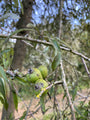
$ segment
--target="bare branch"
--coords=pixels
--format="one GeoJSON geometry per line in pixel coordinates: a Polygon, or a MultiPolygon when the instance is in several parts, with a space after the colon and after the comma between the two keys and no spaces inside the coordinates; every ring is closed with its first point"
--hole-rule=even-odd
{"type": "Polygon", "coordinates": [[[75,116],[75,112],[74,107],[72,103],[71,99],[68,88],[66,81],[64,70],[62,60],[61,61],[61,67],[62,73],[62,77],[64,88],[66,92],[67,97],[69,105],[71,109],[72,116],[72,120],[76,120],[75,116]]]}
{"type": "Polygon", "coordinates": [[[53,83],[46,88],[44,88],[46,89],[41,91],[39,96],[41,96],[45,91],[49,89],[53,86],[57,84],[63,84],[63,82],[61,81],[57,81],[53,83]]]}
{"type": "Polygon", "coordinates": [[[78,52],[70,49],[71,48],[65,48],[67,47],[60,46],[61,49],[72,53],[79,56],[80,57],[84,58],[85,60],[90,61],[90,58],[87,57],[81,53],[78,52]]]}
{"type": "Polygon", "coordinates": [[[82,94],[78,92],[77,91],[77,95],[79,95],[81,97],[77,99],[73,102],[76,102],[82,99],[84,99],[84,104],[86,100],[89,99],[90,95],[90,91],[87,96],[85,96],[82,94]]]}
{"type": "MultiPolygon", "coordinates": [[[[10,36],[10,38],[20,40],[24,40],[36,43],[42,44],[53,47],[53,44],[52,43],[41,40],[37,39],[30,38],[21,36],[10,36]]],[[[70,49],[71,48],[60,46],[61,49],[72,53],[79,56],[80,57],[84,58],[85,60],[90,61],[90,58],[89,58],[81,53],[78,52],[70,49]]],[[[6,38],[10,35],[6,35],[0,34],[0,38],[6,38]]]]}

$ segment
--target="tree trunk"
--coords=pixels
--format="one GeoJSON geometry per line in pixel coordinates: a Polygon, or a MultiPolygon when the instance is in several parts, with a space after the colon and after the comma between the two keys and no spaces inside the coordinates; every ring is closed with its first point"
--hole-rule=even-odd
{"type": "MultiPolygon", "coordinates": [[[[11,68],[12,69],[14,70],[19,68],[19,70],[21,70],[24,58],[25,58],[26,50],[26,45],[21,41],[17,40],[17,41],[14,48],[14,55],[12,63],[11,68]]],[[[25,28],[28,23],[30,23],[32,16],[32,7],[34,0],[26,0],[28,1],[23,0],[23,8],[24,12],[23,16],[22,13],[20,19],[18,22],[16,26],[17,29],[25,28]]],[[[8,102],[9,106],[7,111],[3,106],[2,116],[2,119],[0,120],[14,120],[15,118],[14,114],[15,108],[13,98],[12,91],[10,91],[10,95],[8,99],[8,102]]],[[[25,31],[22,31],[24,32],[21,32],[17,35],[21,35],[23,36],[29,32],[25,31]]]]}

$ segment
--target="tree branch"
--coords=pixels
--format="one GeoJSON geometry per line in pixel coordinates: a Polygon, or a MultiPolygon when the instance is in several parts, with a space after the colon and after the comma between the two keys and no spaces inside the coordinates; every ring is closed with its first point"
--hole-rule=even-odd
{"type": "Polygon", "coordinates": [[[40,95],[38,96],[41,96],[45,91],[49,89],[53,86],[59,84],[63,84],[63,82],[61,81],[57,81],[53,83],[43,90],[39,93],[40,95]]]}
{"type": "MultiPolygon", "coordinates": [[[[41,40],[37,39],[30,38],[21,36],[17,36],[13,35],[15,36],[10,36],[10,38],[20,40],[24,40],[36,43],[42,44],[53,47],[53,44],[52,43],[41,40]]],[[[70,48],[62,46],[60,46],[61,49],[72,53],[79,56],[80,57],[81,57],[90,62],[90,58],[89,58],[81,53],[78,52],[70,49],[70,48]]],[[[10,35],[6,35],[0,34],[0,38],[6,38],[10,35]]]]}

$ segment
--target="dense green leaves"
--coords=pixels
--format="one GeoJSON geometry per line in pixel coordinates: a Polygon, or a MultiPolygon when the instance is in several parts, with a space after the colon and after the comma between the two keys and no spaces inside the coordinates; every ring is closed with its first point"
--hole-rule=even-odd
{"type": "MultiPolygon", "coordinates": [[[[73,55],[69,52],[75,51],[80,52],[89,57],[89,37],[88,16],[89,15],[87,11],[89,11],[88,2],[84,0],[73,1],[73,0],[68,1],[68,0],[64,1],[63,13],[62,20],[62,30],[61,41],[57,36],[59,28],[59,22],[60,22],[59,18],[60,16],[58,10],[60,10],[60,5],[58,0],[56,1],[48,0],[43,3],[43,0],[42,0],[40,5],[38,0],[36,5],[38,9],[35,13],[37,15],[36,17],[33,15],[32,25],[28,24],[28,28],[24,28],[14,31],[16,32],[11,32],[11,30],[15,30],[16,21],[18,21],[19,17],[20,14],[24,13],[22,0],[13,0],[12,5],[10,0],[4,2],[6,3],[2,5],[1,4],[2,10],[3,9],[1,13],[0,20],[2,27],[2,33],[7,33],[8,30],[9,34],[5,42],[3,42],[7,48],[11,48],[11,45],[9,41],[10,37],[20,32],[23,33],[23,31],[30,31],[29,36],[30,37],[37,39],[43,40],[49,42],[54,45],[53,46],[54,50],[50,47],[45,47],[44,45],[40,45],[36,43],[33,46],[33,50],[30,46],[28,47],[27,48],[27,53],[28,59],[26,56],[26,62],[25,60],[23,69],[24,68],[28,69],[28,68],[33,66],[35,67],[43,63],[48,65],[49,71],[51,75],[51,78],[46,78],[52,80],[48,82],[53,82],[53,80],[55,73],[56,72],[51,73],[53,69],[53,72],[60,65],[61,55],[62,51],[60,49],[60,45],[72,49],[72,51],[63,51],[63,66],[65,71],[66,81],[68,84],[68,88],[71,88],[69,92],[71,92],[72,102],[74,103],[77,96],[77,90],[79,90],[80,86],[84,85],[83,80],[88,82],[89,84],[89,79],[87,75],[83,64],[81,60],[82,59],[78,59],[79,57],[73,55]],[[45,8],[45,11],[40,14],[40,12],[41,4],[43,5],[43,11],[45,8]],[[82,67],[78,70],[77,65],[79,68],[79,64],[82,64],[82,67]],[[72,89],[74,85],[77,85],[77,88],[72,89]],[[40,20],[37,20],[38,16],[41,17],[40,20]],[[34,27],[35,23],[40,23],[34,27]],[[41,24],[43,21],[43,25],[41,24]],[[6,22],[3,24],[1,23],[6,22]]],[[[8,80],[6,75],[2,67],[0,67],[0,98],[1,102],[5,105],[5,108],[7,108],[7,101],[8,89],[7,91],[8,85],[8,80]]],[[[0,53],[1,63],[7,70],[10,66],[10,60],[11,62],[10,54],[8,50],[2,51],[4,47],[2,45],[0,48],[0,53]]],[[[13,81],[18,83],[17,82],[17,81],[26,85],[27,82],[25,78],[21,76],[17,76],[13,77],[16,78],[12,81],[11,88],[15,106],[16,110],[18,106],[18,100],[16,92],[14,88],[13,89],[13,81]]],[[[76,111],[76,115],[78,120],[82,120],[80,119],[86,120],[88,107],[77,107],[76,111]]],[[[61,112],[61,117],[62,115],[64,120],[69,119],[71,115],[68,118],[68,110],[70,113],[70,109],[67,109],[69,110],[63,108],[61,112]]],[[[40,101],[41,108],[43,113],[45,113],[45,105],[43,97],[40,101]]],[[[61,80],[61,71],[57,71],[57,80],[61,80]]],[[[50,91],[50,92],[53,96],[54,88],[53,86],[50,91]]],[[[53,113],[55,114],[53,119],[57,119],[58,118],[58,114],[53,113]]],[[[90,66],[88,61],[86,61],[87,68],[89,69],[89,65],[90,66]]],[[[22,117],[22,119],[24,119],[26,114],[26,110],[22,117]]],[[[64,95],[63,98],[67,97],[65,92],[64,91],[64,95]]],[[[30,83],[29,87],[33,87],[30,83]]],[[[30,90],[29,93],[31,92],[34,90],[30,90]]],[[[9,75],[8,78],[12,78],[9,75]]],[[[35,4],[33,8],[34,10],[35,6],[35,4]]],[[[23,91],[28,93],[28,91],[23,91]]],[[[24,87],[22,88],[25,90],[24,87]]]]}
{"type": "Polygon", "coordinates": [[[17,111],[18,105],[18,98],[16,93],[15,90],[13,90],[14,89],[12,81],[11,84],[9,82],[10,82],[7,77],[5,72],[4,71],[3,67],[0,66],[0,99],[1,101],[4,105],[7,110],[8,106],[7,99],[9,96],[9,90],[10,92],[9,88],[8,83],[11,85],[13,86],[11,86],[12,88],[12,92],[14,101],[14,104],[17,111]]]}

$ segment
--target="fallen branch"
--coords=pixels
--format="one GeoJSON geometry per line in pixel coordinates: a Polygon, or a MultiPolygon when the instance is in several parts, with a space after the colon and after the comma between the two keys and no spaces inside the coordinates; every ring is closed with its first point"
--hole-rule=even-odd
{"type": "MultiPolygon", "coordinates": [[[[10,36],[11,37],[9,38],[20,40],[24,40],[36,43],[43,44],[48,46],[52,46],[53,48],[53,44],[49,42],[47,42],[42,40],[30,38],[29,37],[17,36],[13,35],[15,36],[10,36]]],[[[78,53],[78,52],[71,49],[67,47],[60,46],[61,49],[72,53],[79,56],[80,57],[84,58],[85,60],[90,61],[90,58],[87,57],[81,53],[78,53]]],[[[10,35],[6,35],[0,34],[0,38],[5,38],[10,37],[8,36],[10,35]]]]}

